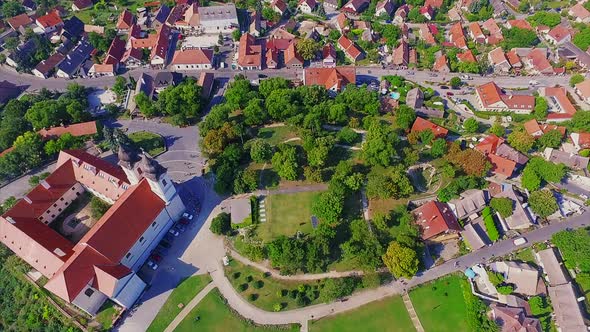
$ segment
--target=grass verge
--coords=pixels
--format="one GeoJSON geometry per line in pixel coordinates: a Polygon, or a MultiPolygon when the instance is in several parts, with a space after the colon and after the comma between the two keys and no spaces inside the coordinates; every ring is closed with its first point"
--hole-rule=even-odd
{"type": "Polygon", "coordinates": [[[129,134],[128,136],[137,146],[147,152],[152,156],[157,155],[165,151],[165,144],[163,139],[160,135],[145,131],[139,131],[129,134]]]}

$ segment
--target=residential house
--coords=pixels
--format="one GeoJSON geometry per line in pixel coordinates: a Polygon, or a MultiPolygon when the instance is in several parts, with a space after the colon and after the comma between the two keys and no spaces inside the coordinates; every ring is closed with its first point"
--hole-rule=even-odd
{"type": "Polygon", "coordinates": [[[102,64],[112,65],[115,72],[117,71],[122,60],[126,50],[125,46],[126,42],[117,36],[116,36],[111,43],[102,64]]]}
{"type": "Polygon", "coordinates": [[[284,52],[284,62],[286,67],[290,69],[295,68],[303,68],[304,64],[304,60],[298,53],[296,47],[296,42],[294,41],[290,43],[290,44],[284,52]]]}
{"type": "Polygon", "coordinates": [[[209,49],[203,49],[197,48],[195,49],[177,50],[171,62],[172,68],[177,71],[186,70],[194,70],[213,69],[213,51],[209,49]]]}
{"type": "Polygon", "coordinates": [[[19,2],[21,3],[21,4],[25,9],[28,12],[36,11],[37,9],[37,4],[32,0],[23,0],[19,2]]]}
{"type": "Polygon", "coordinates": [[[420,24],[419,27],[419,31],[420,37],[424,40],[426,44],[432,45],[436,44],[436,41],[434,36],[438,31],[434,25],[432,24],[420,24]]]}
{"type": "Polygon", "coordinates": [[[461,236],[467,243],[472,251],[477,250],[491,244],[491,241],[488,236],[486,232],[485,227],[483,224],[483,219],[484,218],[480,217],[464,225],[464,230],[460,232],[461,236]]]}
{"type": "Polygon", "coordinates": [[[527,133],[535,138],[539,138],[539,137],[543,136],[544,133],[536,119],[532,119],[524,123],[524,128],[527,133]]]}
{"type": "Polygon", "coordinates": [[[410,10],[410,6],[406,4],[402,4],[395,12],[394,15],[393,24],[400,25],[405,22],[405,21],[410,10]]]}
{"type": "Polygon", "coordinates": [[[18,68],[23,61],[30,58],[37,49],[37,45],[35,43],[33,39],[29,39],[20,45],[6,57],[6,64],[14,68],[18,68]]]}
{"type": "Polygon", "coordinates": [[[562,163],[568,167],[573,169],[580,170],[586,170],[589,164],[590,158],[581,156],[577,154],[558,150],[551,148],[545,148],[543,155],[545,159],[552,162],[557,164],[562,163]]]}
{"type": "Polygon", "coordinates": [[[110,77],[115,76],[116,72],[115,66],[112,64],[98,64],[94,63],[88,72],[88,76],[93,77],[101,77],[108,76],[110,77]]]}
{"type": "Polygon", "coordinates": [[[31,72],[36,76],[45,79],[50,77],[54,70],[66,57],[60,53],[54,53],[46,59],[41,61],[31,72]]]}
{"type": "Polygon", "coordinates": [[[464,32],[462,27],[461,22],[455,22],[451,27],[449,31],[449,40],[453,43],[455,47],[462,49],[468,49],[466,40],[464,32]]]}
{"type": "Polygon", "coordinates": [[[459,11],[456,7],[452,7],[448,12],[447,14],[448,18],[451,22],[463,21],[464,19],[462,15],[460,9],[459,11]]]}
{"type": "Polygon", "coordinates": [[[116,26],[117,30],[121,33],[126,33],[135,23],[135,17],[129,10],[125,9],[120,13],[116,26]]]}
{"type": "Polygon", "coordinates": [[[158,68],[162,68],[166,66],[168,61],[168,57],[170,45],[170,40],[171,28],[167,25],[162,25],[158,31],[156,35],[156,39],[155,44],[151,50],[150,57],[150,63],[152,67],[158,68]]]}
{"type": "Polygon", "coordinates": [[[93,32],[98,34],[100,35],[104,35],[105,31],[105,28],[102,26],[93,25],[85,24],[84,27],[84,33],[89,33],[93,32]]]}
{"type": "Polygon", "coordinates": [[[152,20],[151,21],[151,28],[155,29],[156,30],[160,29],[161,26],[165,24],[171,12],[171,8],[166,5],[167,4],[162,4],[157,10],[152,20]]]}
{"type": "Polygon", "coordinates": [[[297,7],[301,12],[306,14],[310,14],[315,10],[318,5],[318,3],[314,0],[299,0],[298,7],[297,7]]]}
{"type": "Polygon", "coordinates": [[[514,173],[516,169],[523,166],[528,162],[528,158],[505,143],[504,139],[496,136],[492,134],[493,135],[489,135],[476,145],[475,149],[487,156],[492,166],[491,172],[502,178],[510,178],[514,173]]]}
{"type": "Polygon", "coordinates": [[[491,306],[492,310],[491,312],[492,320],[497,324],[500,329],[500,332],[514,332],[518,331],[527,332],[543,332],[540,322],[537,318],[529,317],[524,308],[506,307],[497,305],[495,302],[491,306]]]}
{"type": "Polygon", "coordinates": [[[590,133],[571,133],[570,135],[570,139],[571,139],[574,146],[578,151],[582,149],[590,149],[590,133]]]}
{"type": "Polygon", "coordinates": [[[572,60],[578,65],[583,68],[590,68],[590,54],[582,50],[575,45],[571,42],[565,42],[562,46],[558,48],[557,52],[558,56],[558,59],[564,59],[567,61],[572,60]]]}
{"type": "Polygon", "coordinates": [[[492,45],[496,45],[500,43],[503,39],[502,31],[493,18],[490,18],[482,24],[482,28],[486,30],[488,33],[488,35],[486,39],[486,43],[492,45]]]}
{"type": "Polygon", "coordinates": [[[547,57],[548,50],[543,48],[536,48],[531,50],[523,57],[521,55],[521,59],[523,60],[526,70],[531,74],[545,74],[549,75],[554,74],[554,70],[552,66],[547,57]]]}
{"type": "Polygon", "coordinates": [[[506,24],[506,27],[510,29],[515,28],[525,29],[527,30],[534,31],[533,27],[531,26],[529,22],[524,19],[514,19],[512,20],[508,20],[506,24]]]}
{"type": "Polygon", "coordinates": [[[450,234],[457,234],[461,229],[456,219],[448,205],[444,203],[436,201],[431,201],[411,211],[414,220],[420,229],[422,239],[435,241],[438,239],[450,234]]]}
{"type": "Polygon", "coordinates": [[[551,111],[557,113],[564,113],[573,116],[577,110],[568,97],[566,88],[562,87],[540,87],[539,90],[539,95],[546,97],[549,101],[550,106],[552,106],[551,111]]]}
{"type": "Polygon", "coordinates": [[[79,11],[90,8],[93,6],[93,1],[91,0],[75,0],[72,5],[72,11],[79,11]]]}
{"type": "Polygon", "coordinates": [[[350,61],[355,62],[364,58],[364,55],[362,51],[356,46],[354,42],[347,38],[346,36],[342,35],[338,40],[338,48],[342,50],[343,51],[345,55],[350,61]]]}
{"type": "Polygon", "coordinates": [[[573,17],[574,17],[575,21],[579,23],[590,23],[590,11],[589,11],[584,7],[583,3],[579,2],[580,3],[577,3],[569,9],[568,14],[573,17]]]}
{"type": "Polygon", "coordinates": [[[449,73],[450,69],[448,65],[448,60],[446,56],[447,55],[442,55],[438,56],[433,65],[433,66],[432,70],[438,72],[449,73]]]}
{"type": "Polygon", "coordinates": [[[238,19],[235,5],[232,3],[220,6],[198,7],[199,21],[199,30],[205,33],[228,33],[239,27],[238,19]]]}
{"type": "Polygon", "coordinates": [[[356,84],[356,71],[354,67],[336,67],[334,68],[305,68],[303,72],[303,83],[308,86],[317,85],[323,86],[332,94],[342,91],[348,84],[356,84]]]}
{"type": "Polygon", "coordinates": [[[374,42],[375,40],[375,36],[373,33],[372,27],[370,22],[364,21],[359,21],[361,20],[357,21],[353,21],[353,29],[357,29],[362,31],[360,38],[361,40],[370,42],[374,42]]]}
{"type": "Polygon", "coordinates": [[[254,36],[247,33],[241,36],[239,44],[238,53],[238,58],[237,63],[240,70],[258,70],[262,69],[262,46],[258,44],[254,36]]]}
{"type": "Polygon", "coordinates": [[[395,6],[392,0],[382,0],[377,3],[375,14],[376,17],[384,16],[391,17],[395,8],[395,6]]]}
{"type": "Polygon", "coordinates": [[[584,101],[589,104],[590,104],[590,79],[586,79],[586,80],[582,82],[575,85],[574,89],[576,93],[584,101]]]}
{"type": "Polygon", "coordinates": [[[486,205],[489,200],[487,191],[482,190],[478,189],[470,189],[460,194],[460,197],[449,201],[448,204],[456,218],[460,220],[467,218],[481,211],[486,205]]]}
{"type": "Polygon", "coordinates": [[[429,121],[419,117],[417,117],[413,124],[411,128],[411,132],[416,132],[418,133],[425,130],[431,130],[436,138],[445,138],[448,133],[447,129],[429,121]]]}
{"type": "Polygon", "coordinates": [[[338,9],[339,5],[339,4],[338,0],[324,0],[323,3],[324,6],[329,8],[333,10],[334,10],[338,9]]]}
{"type": "Polygon", "coordinates": [[[404,68],[408,68],[407,67],[409,63],[409,45],[407,41],[403,40],[402,40],[397,48],[393,50],[392,63],[393,65],[404,68]]]}
{"type": "Polygon", "coordinates": [[[477,60],[472,51],[468,49],[465,52],[457,54],[457,59],[461,62],[477,62],[477,60]]]}
{"type": "Polygon", "coordinates": [[[330,42],[323,47],[322,52],[322,61],[323,67],[328,68],[332,68],[336,67],[337,58],[336,49],[330,42]]]}
{"type": "Polygon", "coordinates": [[[493,81],[485,84],[481,85],[476,88],[476,94],[480,109],[484,111],[512,111],[519,114],[529,114],[533,111],[535,104],[535,97],[531,95],[506,95],[493,81]]]}
{"type": "Polygon", "coordinates": [[[500,218],[501,224],[505,231],[509,229],[526,229],[532,226],[533,224],[530,216],[523,206],[523,200],[521,196],[516,192],[511,184],[504,184],[498,185],[494,183],[492,184],[500,188],[492,194],[493,197],[508,198],[513,201],[513,212],[511,216],[506,218],[500,218]]]}
{"type": "Polygon", "coordinates": [[[284,1],[285,0],[273,0],[271,4],[271,8],[276,12],[283,16],[284,14],[288,9],[288,7],[284,1]]]}
{"type": "Polygon", "coordinates": [[[468,25],[469,29],[468,33],[469,35],[475,42],[480,43],[485,43],[486,37],[482,30],[480,26],[477,22],[473,22],[468,25]]]}
{"type": "Polygon", "coordinates": [[[75,16],[70,17],[72,18],[66,20],[62,28],[61,35],[62,41],[68,40],[76,42],[83,34],[84,30],[84,23],[80,19],[75,16]]]}
{"type": "Polygon", "coordinates": [[[259,37],[262,33],[261,19],[261,15],[259,11],[255,11],[251,13],[250,18],[249,33],[255,37],[259,37]]]}
{"type": "Polygon", "coordinates": [[[24,28],[25,28],[33,23],[33,20],[25,13],[24,13],[14,17],[6,19],[6,21],[11,28],[16,31],[21,31],[21,29],[24,33],[24,28]]]}
{"type": "Polygon", "coordinates": [[[508,73],[512,67],[505,54],[501,47],[497,47],[488,53],[488,62],[493,66],[494,72],[499,73],[508,73]]]}
{"type": "Polygon", "coordinates": [[[182,29],[187,30],[185,29],[190,29],[193,27],[188,26],[187,22],[184,19],[184,15],[187,10],[190,6],[183,4],[178,4],[172,8],[170,13],[166,19],[165,24],[172,28],[182,29]]]}
{"type": "Polygon", "coordinates": [[[562,25],[557,25],[557,26],[550,30],[546,36],[545,37],[548,41],[554,45],[560,45],[566,42],[570,42],[572,40],[572,36],[570,32],[567,28],[562,25]]]}
{"type": "Polygon", "coordinates": [[[435,9],[437,9],[441,8],[443,4],[443,0],[427,0],[424,2],[424,6],[429,6],[435,9]]]}
{"type": "Polygon", "coordinates": [[[512,50],[506,53],[506,59],[507,57],[509,63],[512,68],[513,69],[518,72],[521,68],[522,70],[523,65],[516,51],[512,50]]]}
{"type": "Polygon", "coordinates": [[[345,13],[341,13],[337,15],[336,20],[336,26],[338,30],[342,33],[347,32],[345,31],[349,30],[349,25],[350,21],[349,19],[345,13]]]}
{"type": "Polygon", "coordinates": [[[55,31],[61,28],[64,24],[57,10],[53,10],[45,15],[41,16],[36,19],[36,23],[43,31],[43,32],[47,34],[55,31]]]}
{"type": "Polygon", "coordinates": [[[544,271],[549,284],[548,291],[554,311],[555,322],[558,330],[565,331],[586,331],[587,327],[585,324],[584,314],[577,300],[577,296],[572,284],[562,266],[553,248],[549,248],[536,253],[537,259],[544,271]]]}
{"type": "Polygon", "coordinates": [[[349,13],[353,15],[357,15],[361,14],[364,10],[368,8],[370,1],[368,0],[349,0],[345,5],[340,8],[341,11],[349,13]]]}
{"type": "Polygon", "coordinates": [[[198,85],[202,88],[201,93],[201,95],[204,100],[208,100],[211,96],[212,90],[213,92],[214,80],[214,74],[210,72],[201,72],[201,73],[197,82],[198,85]]]}
{"type": "Polygon", "coordinates": [[[0,239],[5,245],[47,279],[43,287],[64,301],[75,305],[92,316],[96,314],[108,298],[124,308],[130,308],[144,291],[146,283],[136,274],[154,249],[175,221],[179,219],[185,208],[167,171],[147,154],[140,156],[121,147],[118,154],[119,167],[79,150],[60,151],[55,171],[0,217],[0,239]],[[66,210],[66,206],[74,202],[87,191],[106,202],[113,204],[108,210],[76,244],[50,226],[66,210]]]}
{"type": "Polygon", "coordinates": [[[406,97],[406,105],[411,108],[416,109],[422,108],[424,99],[424,95],[422,91],[418,88],[417,87],[408,91],[406,97]]]}
{"type": "Polygon", "coordinates": [[[82,39],[78,44],[66,57],[57,67],[56,77],[65,78],[72,78],[77,75],[77,73],[80,68],[87,59],[89,59],[95,50],[94,48],[86,39],[82,39]]]}
{"type": "Polygon", "coordinates": [[[284,56],[287,49],[294,42],[295,38],[271,38],[266,40],[266,50],[267,68],[278,68],[281,64],[281,60],[283,61],[282,65],[284,65],[284,56]]]}
{"type": "Polygon", "coordinates": [[[492,270],[503,275],[505,283],[514,285],[514,292],[520,294],[528,296],[534,296],[538,294],[537,287],[539,276],[539,271],[534,267],[526,263],[511,261],[501,261],[490,264],[492,270]]]}
{"type": "MultiPolygon", "coordinates": [[[[192,3],[184,13],[184,19],[178,24],[186,24],[185,29],[194,30],[199,24],[200,20],[198,12],[199,3],[195,2],[196,3],[192,3]]],[[[258,19],[258,23],[254,23],[254,25],[258,24],[259,25],[254,27],[260,32],[260,13],[255,12],[253,16],[251,15],[249,19],[254,20],[258,19]]],[[[252,23],[251,26],[252,29],[252,23]]]]}
{"type": "Polygon", "coordinates": [[[431,21],[434,16],[434,9],[430,6],[423,6],[419,9],[419,13],[423,16],[428,20],[431,21]]]}
{"type": "Polygon", "coordinates": [[[129,98],[127,98],[127,102],[126,109],[129,110],[133,115],[137,110],[135,101],[135,97],[141,93],[145,94],[148,100],[152,100],[155,92],[154,85],[154,81],[153,77],[149,75],[144,72],[142,72],[136,83],[135,89],[131,93],[129,98]]]}

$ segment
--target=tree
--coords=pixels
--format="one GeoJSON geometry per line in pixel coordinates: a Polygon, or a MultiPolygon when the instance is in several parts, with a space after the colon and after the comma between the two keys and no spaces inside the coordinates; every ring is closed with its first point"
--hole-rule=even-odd
{"type": "Polygon", "coordinates": [[[512,215],[513,213],[513,207],[514,203],[511,199],[504,197],[495,197],[490,200],[490,205],[494,211],[498,212],[502,218],[506,218],[512,215]]]}
{"type": "Polygon", "coordinates": [[[521,47],[531,47],[536,45],[540,42],[535,32],[527,29],[522,29],[517,27],[513,27],[510,29],[505,29],[502,31],[504,38],[502,45],[503,49],[509,49],[521,47]]]}
{"type": "Polygon", "coordinates": [[[405,130],[409,130],[416,118],[416,115],[414,110],[413,110],[409,107],[405,105],[401,105],[396,112],[395,117],[395,121],[396,125],[405,130]]]}
{"type": "Polygon", "coordinates": [[[435,158],[441,157],[446,154],[447,148],[447,144],[446,140],[442,138],[437,138],[432,144],[430,152],[431,156],[435,158]]]}
{"type": "Polygon", "coordinates": [[[505,129],[502,125],[498,123],[494,123],[490,128],[489,131],[490,133],[495,135],[499,137],[503,137],[505,134],[505,129]]]}
{"type": "Polygon", "coordinates": [[[355,288],[355,283],[354,279],[349,277],[345,278],[330,278],[326,280],[320,294],[320,299],[324,302],[329,303],[336,299],[342,298],[346,296],[351,295],[355,288]]]}
{"type": "Polygon", "coordinates": [[[384,199],[393,197],[393,198],[398,199],[402,197],[406,197],[412,193],[413,193],[414,189],[403,167],[399,166],[386,170],[381,167],[374,167],[368,175],[367,178],[367,184],[366,193],[369,198],[377,198],[384,199]]]}
{"type": "Polygon", "coordinates": [[[484,222],[485,229],[488,235],[489,239],[493,242],[497,241],[499,239],[500,235],[493,217],[490,207],[486,207],[482,212],[482,215],[484,222]]]}
{"type": "Polygon", "coordinates": [[[517,150],[523,153],[528,153],[533,146],[535,142],[535,138],[523,130],[518,131],[514,131],[508,135],[507,140],[510,145],[517,150]]]}
{"type": "Polygon", "coordinates": [[[579,111],[575,113],[574,114],[570,122],[571,127],[575,131],[581,131],[590,132],[590,111],[579,111]]]}
{"type": "Polygon", "coordinates": [[[93,196],[90,203],[91,203],[90,210],[91,208],[91,217],[95,220],[99,220],[108,210],[111,206],[111,205],[103,201],[97,197],[93,196]]]}
{"type": "Polygon", "coordinates": [[[423,144],[428,145],[433,141],[435,137],[434,133],[431,129],[427,128],[428,129],[423,130],[418,133],[420,140],[423,144]]]}
{"type": "Polygon", "coordinates": [[[569,269],[576,269],[586,273],[590,271],[590,236],[585,228],[574,230],[564,230],[553,234],[551,240],[558,248],[564,259],[566,267],[569,269]]]}
{"type": "Polygon", "coordinates": [[[531,168],[528,168],[526,166],[522,173],[521,179],[521,183],[524,188],[530,191],[539,189],[541,185],[541,179],[537,173],[531,168]]]}
{"type": "Polygon", "coordinates": [[[363,145],[363,159],[370,165],[375,165],[388,166],[392,164],[394,158],[397,154],[395,149],[395,145],[398,141],[397,137],[390,128],[376,121],[374,121],[370,126],[367,132],[365,142],[363,145]]]}
{"type": "Polygon", "coordinates": [[[127,81],[125,77],[121,76],[117,76],[115,80],[115,82],[112,88],[112,91],[116,94],[118,98],[123,98],[126,92],[127,88],[127,81]]]}
{"type": "Polygon", "coordinates": [[[32,132],[25,132],[24,134],[18,137],[15,141],[13,146],[14,148],[13,152],[17,157],[20,161],[21,169],[32,169],[37,167],[41,165],[45,157],[43,146],[43,143],[39,134],[32,132]]]}
{"type": "Polygon", "coordinates": [[[471,149],[461,150],[459,143],[452,143],[447,153],[446,158],[449,162],[453,164],[462,168],[467,175],[484,176],[490,168],[491,166],[484,155],[475,149],[471,149]]]}
{"type": "Polygon", "coordinates": [[[457,89],[461,86],[462,82],[460,78],[455,76],[450,79],[450,84],[453,89],[457,89]]]}
{"type": "Polygon", "coordinates": [[[71,149],[75,149],[82,148],[84,143],[82,138],[73,136],[71,133],[65,133],[55,140],[50,140],[46,142],[44,147],[45,153],[49,156],[56,154],[63,150],[71,149]]]}
{"type": "Polygon", "coordinates": [[[13,51],[16,50],[20,43],[20,40],[16,37],[8,37],[5,39],[4,46],[7,50],[13,51]]]}
{"type": "MultiPolygon", "coordinates": [[[[297,42],[296,47],[297,51],[302,58],[307,61],[315,59],[317,53],[321,48],[320,44],[311,38],[306,38],[297,42]]],[[[322,7],[321,5],[320,3],[320,7],[322,7]]]]}
{"type": "Polygon", "coordinates": [[[539,217],[545,218],[555,213],[558,209],[558,205],[556,200],[554,196],[551,191],[547,190],[539,190],[531,193],[528,201],[533,212],[535,212],[539,217]]]}
{"type": "Polygon", "coordinates": [[[2,4],[2,14],[5,19],[10,18],[16,16],[25,12],[25,9],[19,2],[15,1],[7,1],[2,4]]]}
{"type": "Polygon", "coordinates": [[[135,102],[138,107],[140,111],[146,118],[150,118],[156,115],[157,111],[155,107],[154,106],[153,101],[148,98],[146,94],[142,91],[133,98],[135,98],[135,102]]]}
{"type": "Polygon", "coordinates": [[[78,123],[81,122],[87,121],[93,116],[88,112],[86,111],[86,107],[76,100],[72,100],[66,107],[66,111],[70,117],[72,122],[78,123]]]}
{"type": "Polygon", "coordinates": [[[297,158],[297,152],[295,147],[287,144],[280,144],[278,147],[278,151],[276,151],[271,160],[273,168],[281,178],[288,180],[293,181],[297,179],[299,175],[299,166],[297,158]]]}
{"type": "Polygon", "coordinates": [[[590,28],[587,26],[585,26],[573,37],[572,42],[581,49],[583,50],[587,50],[590,45],[590,28]]]}
{"type": "Polygon", "coordinates": [[[547,147],[553,148],[557,148],[562,145],[561,144],[562,138],[563,137],[560,131],[554,129],[542,135],[536,142],[540,149],[543,149],[547,147]]]}
{"type": "Polygon", "coordinates": [[[227,146],[232,142],[238,138],[238,136],[235,130],[235,126],[231,123],[225,122],[221,128],[211,130],[207,133],[202,142],[202,146],[205,153],[212,157],[214,157],[222,153],[227,146]]]}
{"type": "Polygon", "coordinates": [[[559,13],[544,11],[537,11],[532,15],[529,16],[525,19],[534,27],[541,25],[549,26],[551,29],[561,23],[561,17],[559,13]]]}
{"type": "Polygon", "coordinates": [[[560,182],[567,172],[566,166],[562,164],[557,164],[547,161],[540,157],[532,157],[529,161],[523,171],[521,182],[524,188],[530,191],[536,190],[540,188],[542,181],[556,183],[560,182]]]}
{"type": "Polygon", "coordinates": [[[359,266],[374,270],[383,264],[381,257],[383,253],[383,249],[375,233],[371,231],[367,223],[364,219],[353,220],[349,225],[350,227],[350,238],[340,246],[344,258],[348,259],[355,260],[359,266]]]}
{"type": "Polygon", "coordinates": [[[258,188],[258,178],[255,170],[247,169],[242,171],[242,170],[238,171],[235,177],[233,191],[234,193],[239,194],[248,192],[252,192],[258,188]]]}
{"type": "Polygon", "coordinates": [[[56,100],[49,100],[42,102],[38,102],[32,105],[26,113],[24,118],[36,129],[48,128],[53,126],[57,126],[63,123],[69,123],[70,117],[69,115],[61,103],[56,100]]]}
{"type": "Polygon", "coordinates": [[[234,41],[239,41],[242,35],[241,31],[239,30],[241,29],[235,29],[232,33],[232,37],[234,41]]]}
{"type": "Polygon", "coordinates": [[[223,212],[218,215],[211,221],[210,230],[215,234],[220,235],[224,235],[228,234],[231,230],[231,222],[230,215],[224,212],[223,212]]]}
{"type": "Polygon", "coordinates": [[[419,259],[415,251],[410,248],[404,247],[395,241],[391,241],[386,252],[382,257],[383,261],[393,275],[397,278],[405,277],[406,278],[412,278],[418,271],[419,263],[419,259]]]}
{"type": "Polygon", "coordinates": [[[335,223],[339,221],[341,217],[343,211],[344,205],[344,193],[339,191],[334,190],[330,190],[320,194],[319,198],[312,202],[312,212],[322,221],[330,223],[335,223]]]}
{"type": "Polygon", "coordinates": [[[337,138],[339,142],[348,145],[353,145],[359,141],[360,137],[360,135],[349,127],[344,127],[337,133],[337,138]]]}
{"type": "Polygon", "coordinates": [[[536,97],[535,100],[535,106],[533,112],[534,115],[537,120],[541,120],[546,118],[547,117],[548,109],[548,105],[546,99],[542,97],[536,97]]]}
{"type": "Polygon", "coordinates": [[[272,155],[272,147],[265,141],[261,139],[257,139],[252,142],[250,149],[250,155],[253,161],[259,163],[265,162],[271,159],[272,155]]]}
{"type": "Polygon", "coordinates": [[[496,287],[497,290],[499,294],[506,295],[507,295],[511,294],[514,290],[514,286],[510,284],[506,284],[504,285],[500,285],[496,287]]]}
{"type": "Polygon", "coordinates": [[[282,77],[273,77],[261,81],[258,90],[260,94],[264,97],[268,97],[272,91],[282,89],[288,89],[290,86],[290,81],[282,77]]]}
{"type": "Polygon", "coordinates": [[[479,129],[479,123],[476,119],[472,118],[469,118],[463,122],[463,126],[466,132],[469,133],[476,133],[479,129]]]}
{"type": "Polygon", "coordinates": [[[579,83],[583,82],[585,79],[585,77],[581,74],[576,74],[572,75],[569,82],[571,87],[573,87],[579,83]]]}
{"type": "Polygon", "coordinates": [[[244,124],[251,126],[256,125],[260,125],[267,121],[269,117],[264,107],[264,99],[251,99],[248,103],[243,112],[244,116],[244,124]]]}

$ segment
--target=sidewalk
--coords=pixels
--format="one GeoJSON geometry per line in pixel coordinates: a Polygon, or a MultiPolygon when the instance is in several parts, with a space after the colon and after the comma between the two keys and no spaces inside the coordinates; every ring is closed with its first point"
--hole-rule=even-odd
{"type": "Polygon", "coordinates": [[[186,317],[196,306],[210,291],[216,287],[214,283],[211,282],[195,296],[182,310],[174,319],[170,324],[164,331],[167,332],[172,332],[186,317]]]}

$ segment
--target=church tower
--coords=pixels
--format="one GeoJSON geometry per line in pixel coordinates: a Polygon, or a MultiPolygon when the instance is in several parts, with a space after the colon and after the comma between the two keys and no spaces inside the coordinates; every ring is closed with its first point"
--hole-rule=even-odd
{"type": "Polygon", "coordinates": [[[166,204],[170,203],[177,194],[176,189],[172,181],[168,175],[165,168],[163,167],[155,160],[145,152],[143,152],[139,164],[142,174],[147,180],[153,192],[155,193],[166,202],[166,204]]]}
{"type": "Polygon", "coordinates": [[[130,148],[121,144],[119,145],[118,156],[119,161],[118,164],[122,168],[126,175],[131,185],[135,185],[140,181],[142,177],[139,173],[137,168],[137,164],[140,159],[136,152],[130,148]]]}

